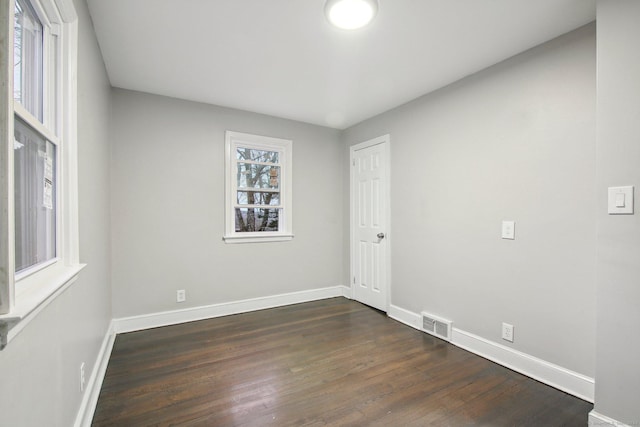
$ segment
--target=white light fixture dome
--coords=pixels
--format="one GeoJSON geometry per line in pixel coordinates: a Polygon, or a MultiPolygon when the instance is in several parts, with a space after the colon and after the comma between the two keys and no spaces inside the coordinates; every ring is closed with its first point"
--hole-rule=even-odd
{"type": "Polygon", "coordinates": [[[325,7],[325,13],[330,23],[339,28],[350,30],[357,29],[365,26],[373,20],[377,12],[378,5],[376,0],[327,0],[325,7]]]}

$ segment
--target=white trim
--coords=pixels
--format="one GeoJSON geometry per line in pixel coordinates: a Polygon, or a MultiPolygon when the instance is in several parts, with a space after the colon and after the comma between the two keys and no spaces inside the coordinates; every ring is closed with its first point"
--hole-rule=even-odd
{"type": "Polygon", "coordinates": [[[77,137],[78,124],[77,119],[77,72],[78,50],[78,22],[74,21],[64,26],[63,46],[61,46],[64,58],[62,76],[64,82],[60,94],[62,105],[62,136],[63,142],[60,155],[61,162],[60,167],[61,174],[59,185],[62,200],[60,204],[59,213],[61,224],[61,230],[62,256],[67,264],[79,264],[79,225],[78,202],[78,160],[77,137]]]}
{"type": "Polygon", "coordinates": [[[40,263],[33,265],[22,270],[14,274],[14,279],[17,284],[22,280],[23,280],[30,276],[35,274],[43,269],[48,267],[60,261],[60,258],[55,257],[40,263]]]}
{"type": "Polygon", "coordinates": [[[13,211],[13,150],[14,132],[13,91],[13,59],[14,25],[9,24],[14,20],[14,8],[15,4],[13,0],[0,0],[0,22],[4,25],[0,25],[0,53],[0,79],[7,84],[0,84],[0,203],[6,207],[0,210],[0,313],[9,313],[15,302],[14,287],[14,263],[13,256],[14,228],[13,211]]]}
{"type": "Polygon", "coordinates": [[[293,239],[294,235],[292,234],[273,234],[269,233],[269,235],[253,235],[253,233],[249,236],[236,235],[230,236],[223,236],[223,240],[227,243],[257,243],[272,242],[289,241],[293,239]]]}
{"type": "Polygon", "coordinates": [[[115,319],[113,321],[115,334],[135,331],[218,317],[289,305],[294,304],[343,296],[344,290],[343,286],[330,287],[282,294],[210,305],[188,308],[180,310],[168,311],[115,319]]]}
{"type": "Polygon", "coordinates": [[[11,312],[0,316],[0,351],[18,335],[31,320],[76,281],[79,274],[86,264],[79,264],[71,266],[63,266],[59,262],[42,270],[36,275],[29,276],[21,281],[17,291],[16,303],[11,312]]]}
{"type": "Polygon", "coordinates": [[[31,1],[34,6],[34,9],[39,2],[39,8],[41,8],[41,12],[44,19],[47,23],[47,27],[52,30],[52,34],[59,35],[55,32],[56,30],[54,28],[59,26],[62,21],[62,17],[61,17],[58,9],[54,2],[48,1],[44,1],[40,2],[40,0],[31,1]]]}
{"type": "Polygon", "coordinates": [[[49,27],[55,15],[53,17],[47,13],[52,9],[48,7],[39,0],[28,0],[36,15],[43,27],[49,27]]]}
{"type": "Polygon", "coordinates": [[[342,296],[348,299],[353,299],[352,296],[352,289],[349,285],[349,287],[345,286],[341,286],[342,290],[342,296]]]}
{"type": "Polygon", "coordinates": [[[421,330],[421,323],[420,314],[414,313],[399,307],[391,304],[389,308],[388,315],[391,318],[411,327],[416,329],[421,330]]]}
{"type": "MultiPolygon", "coordinates": [[[[595,383],[594,379],[538,358],[491,341],[457,328],[452,328],[451,343],[459,347],[551,386],[587,401],[593,403],[595,390],[595,383]]],[[[388,313],[390,317],[416,329],[421,330],[421,320],[420,315],[399,307],[391,305],[388,313]]]]}
{"type": "Polygon", "coordinates": [[[595,385],[594,379],[538,358],[491,341],[453,327],[452,332],[452,342],[457,346],[472,352],[537,380],[589,402],[594,403],[595,385]]]}
{"type": "Polygon", "coordinates": [[[364,149],[377,145],[383,144],[385,148],[386,189],[385,212],[386,221],[384,226],[385,230],[386,247],[386,305],[385,310],[388,314],[391,308],[391,283],[392,279],[391,268],[391,235],[391,142],[390,133],[350,146],[349,159],[349,234],[350,242],[349,255],[350,275],[349,280],[352,299],[356,296],[354,279],[356,276],[356,267],[354,264],[356,245],[355,232],[356,228],[355,210],[354,206],[357,201],[354,198],[354,166],[355,152],[364,149]]]}
{"type": "Polygon", "coordinates": [[[92,422],[101,389],[115,340],[116,335],[114,331],[113,321],[111,321],[104,337],[92,371],[84,392],[79,410],[76,416],[74,427],[90,427],[92,422]]]}
{"type": "Polygon", "coordinates": [[[594,410],[589,413],[588,424],[589,427],[631,427],[628,425],[623,423],[606,416],[599,413],[594,410]]]}
{"type": "Polygon", "coordinates": [[[64,22],[69,23],[73,22],[77,20],[77,14],[72,0],[54,0],[62,18],[64,22]]]}
{"type": "Polygon", "coordinates": [[[22,121],[30,127],[37,133],[45,139],[48,140],[58,147],[60,144],[60,138],[48,127],[43,124],[24,107],[18,101],[13,101],[14,105],[13,107],[15,115],[19,117],[22,121]]]}

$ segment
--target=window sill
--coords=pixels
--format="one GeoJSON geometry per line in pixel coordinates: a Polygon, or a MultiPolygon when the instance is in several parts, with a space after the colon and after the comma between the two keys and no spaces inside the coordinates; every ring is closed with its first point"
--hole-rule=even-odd
{"type": "Polygon", "coordinates": [[[231,236],[224,236],[223,239],[226,243],[230,244],[245,243],[259,243],[274,242],[291,241],[295,235],[291,234],[283,234],[263,236],[254,234],[247,236],[241,236],[237,235],[231,236]]]}
{"type": "Polygon", "coordinates": [[[4,349],[9,342],[43,309],[70,286],[76,280],[79,273],[87,264],[79,264],[66,266],[59,262],[25,278],[16,283],[16,293],[15,304],[9,314],[0,315],[0,350],[4,349]]]}

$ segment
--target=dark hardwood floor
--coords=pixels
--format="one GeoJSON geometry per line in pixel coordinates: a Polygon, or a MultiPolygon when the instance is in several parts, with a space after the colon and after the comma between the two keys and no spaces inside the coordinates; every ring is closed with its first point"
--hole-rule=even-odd
{"type": "Polygon", "coordinates": [[[370,426],[585,426],[592,405],[390,319],[384,314],[343,297],[119,335],[116,339],[92,426],[370,426]]]}

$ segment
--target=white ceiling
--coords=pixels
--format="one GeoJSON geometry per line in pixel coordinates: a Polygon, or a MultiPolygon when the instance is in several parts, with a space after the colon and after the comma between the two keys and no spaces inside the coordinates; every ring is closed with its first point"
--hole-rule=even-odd
{"type": "Polygon", "coordinates": [[[379,12],[374,22],[364,29],[349,32],[332,28],[326,21],[323,12],[324,0],[89,0],[90,10],[111,83],[117,87],[246,110],[341,129],[402,104],[590,22],[595,19],[595,0],[379,0],[379,12]]]}

